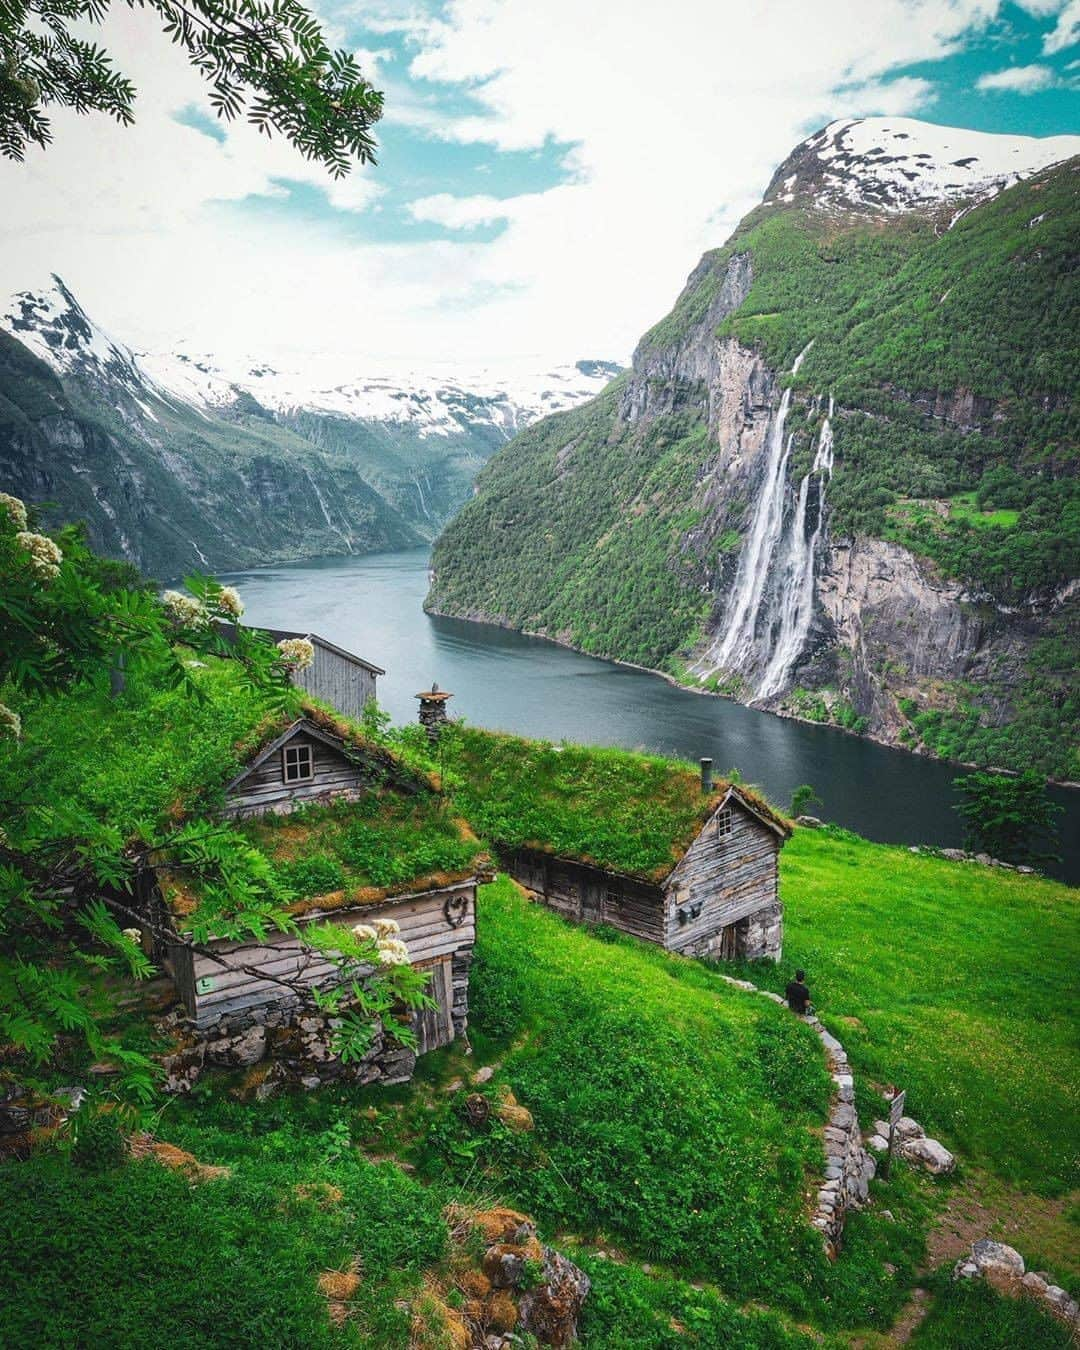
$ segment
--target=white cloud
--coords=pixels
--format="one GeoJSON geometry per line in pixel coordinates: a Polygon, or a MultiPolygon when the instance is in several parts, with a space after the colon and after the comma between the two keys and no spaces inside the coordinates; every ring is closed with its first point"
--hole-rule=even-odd
{"type": "Polygon", "coordinates": [[[1047,55],[1057,54],[1080,41],[1080,0],[1071,0],[1063,8],[1054,27],[1046,36],[1043,43],[1043,52],[1047,55]]]}
{"type": "Polygon", "coordinates": [[[499,199],[486,195],[459,197],[444,193],[413,200],[409,207],[410,214],[414,220],[439,224],[451,229],[471,229],[519,217],[541,198],[542,194],[525,194],[515,198],[499,199]]]}
{"type": "Polygon", "coordinates": [[[1005,91],[1023,93],[1032,93],[1051,87],[1056,81],[1055,72],[1048,66],[1033,64],[1024,66],[1016,66],[983,75],[976,82],[976,88],[982,91],[1005,91]]]}
{"type": "MultiPolygon", "coordinates": [[[[357,9],[369,30],[408,35],[415,53],[410,84],[387,89],[387,119],[437,138],[524,150],[568,144],[571,179],[548,191],[499,198],[428,191],[412,203],[411,216],[462,232],[456,240],[420,243],[358,243],[334,222],[248,224],[215,204],[283,193],[283,180],[319,187],[355,221],[378,205],[383,185],[409,169],[383,152],[380,167],[335,184],[281,140],[266,141],[245,125],[229,125],[223,144],[172,119],[187,104],[206,105],[202,83],[142,11],[112,13],[100,35],[142,89],[134,129],[59,112],[54,146],[20,166],[0,164],[0,295],[58,270],[104,325],[139,346],[156,347],[185,337],[195,348],[283,361],[325,351],[360,366],[372,354],[413,365],[449,357],[468,362],[536,354],[538,360],[626,355],[641,332],[665,312],[703,249],[717,245],[760,196],[775,167],[800,138],[837,116],[912,112],[933,98],[927,80],[889,77],[904,64],[938,58],[997,12],[999,0],[778,0],[764,7],[737,0],[676,0],[675,5],[575,0],[454,0],[438,21],[403,1],[357,9]],[[458,86],[475,101],[477,115],[448,119],[439,111],[435,81],[458,86]],[[501,220],[506,226],[489,242],[468,231],[501,220]]],[[[361,55],[368,69],[386,60],[379,49],[361,55]]]]}
{"type": "Polygon", "coordinates": [[[934,101],[936,95],[930,80],[914,77],[902,77],[889,81],[871,81],[857,87],[839,91],[835,116],[864,115],[874,114],[898,116],[918,112],[934,101]]]}

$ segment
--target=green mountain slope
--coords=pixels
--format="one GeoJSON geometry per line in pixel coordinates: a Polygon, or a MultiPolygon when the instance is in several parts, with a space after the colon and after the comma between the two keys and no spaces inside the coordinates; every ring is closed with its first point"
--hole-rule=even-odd
{"type": "Polygon", "coordinates": [[[1061,777],[1080,777],[1075,751],[1080,705],[1070,679],[1080,640],[1072,581],[1080,572],[1080,489],[1077,485],[1080,162],[1073,159],[959,213],[950,205],[888,214],[821,207],[811,193],[785,203],[772,191],[723,248],[703,257],[671,313],[641,340],[631,372],[592,403],[527,429],[480,474],[477,495],[449,526],[436,547],[430,608],[545,633],[591,652],[637,662],[781,711],[830,720],[949,757],[1020,766],[1032,762],[1061,777]],[[773,570],[763,581],[760,618],[740,661],[719,661],[767,482],[770,435],[790,436],[773,570]],[[784,556],[799,545],[813,596],[796,623],[783,610],[798,570],[784,556]],[[778,689],[762,676],[788,622],[794,652],[778,689]],[[820,460],[826,420],[833,435],[831,475],[820,460]],[[785,386],[794,386],[785,426],[777,406],[785,386]],[[805,352],[797,376],[784,375],[805,352]]]}
{"type": "Polygon", "coordinates": [[[129,558],[149,573],[168,578],[191,568],[235,567],[279,559],[416,545],[423,539],[363,478],[344,454],[322,454],[311,443],[271,420],[253,400],[234,409],[229,418],[201,416],[195,409],[111,377],[106,381],[60,376],[9,334],[0,331],[0,477],[5,489],[31,502],[52,504],[50,519],[86,521],[93,545],[109,556],[129,558]]]}

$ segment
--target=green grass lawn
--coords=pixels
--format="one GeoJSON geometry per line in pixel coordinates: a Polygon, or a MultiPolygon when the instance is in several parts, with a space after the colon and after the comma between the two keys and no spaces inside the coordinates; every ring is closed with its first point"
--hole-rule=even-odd
{"type": "Polygon", "coordinates": [[[950,500],[950,518],[979,526],[1008,529],[1016,526],[1019,520],[1020,513],[1017,509],[1002,508],[994,510],[983,510],[979,508],[974,491],[955,495],[950,500]]]}
{"type": "Polygon", "coordinates": [[[795,965],[805,967],[820,1016],[841,1037],[863,1082],[894,1083],[908,1090],[908,1111],[966,1161],[980,1164],[1013,1183],[1043,1195],[1060,1195],[1080,1183],[1076,1122],[1080,1115],[1080,1061],[1076,1041],[1077,972],[1080,967],[1080,893],[1059,883],[873,844],[842,832],[799,830],[781,854],[786,929],[782,967],[754,965],[754,978],[780,989],[795,965]]]}

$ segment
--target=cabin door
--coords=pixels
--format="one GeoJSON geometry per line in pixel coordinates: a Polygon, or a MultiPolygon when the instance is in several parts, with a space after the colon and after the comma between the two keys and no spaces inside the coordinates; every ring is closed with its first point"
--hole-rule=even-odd
{"type": "Polygon", "coordinates": [[[437,1007],[418,1010],[413,1013],[413,1029],[417,1038],[417,1054],[421,1055],[452,1042],[454,1038],[452,1015],[452,1005],[453,993],[451,967],[451,958],[447,958],[417,966],[430,976],[425,991],[436,1003],[437,1007]]]}
{"type": "Polygon", "coordinates": [[[602,924],[605,920],[605,892],[603,888],[586,881],[582,886],[582,895],[581,910],[583,922],[595,925],[602,924]]]}
{"type": "Polygon", "coordinates": [[[737,924],[730,924],[721,929],[717,939],[713,955],[722,960],[735,960],[737,953],[737,944],[736,940],[737,924]]]}

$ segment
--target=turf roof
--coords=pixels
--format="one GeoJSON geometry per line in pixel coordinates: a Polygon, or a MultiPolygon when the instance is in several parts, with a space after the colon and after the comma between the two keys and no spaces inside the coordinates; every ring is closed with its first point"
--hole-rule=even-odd
{"type": "MultiPolygon", "coordinates": [[[[455,804],[482,836],[503,847],[525,846],[653,882],[662,880],[683,856],[707,820],[733,785],[718,779],[711,794],[701,792],[699,771],[676,761],[621,750],[535,741],[458,725],[444,735],[439,747],[445,774],[453,776],[455,804]]],[[[751,809],[787,834],[790,826],[758,794],[739,784],[734,790],[751,809]]]]}
{"type": "MultiPolygon", "coordinates": [[[[233,822],[229,825],[269,861],[281,893],[283,909],[295,916],[376,905],[396,896],[444,888],[466,880],[489,867],[487,857],[473,832],[448,809],[445,799],[430,790],[407,796],[389,785],[366,793],[361,798],[306,806],[287,816],[270,814],[233,822]]],[[[198,884],[172,875],[162,879],[162,896],[177,919],[191,915],[202,897],[198,884]]]]}

